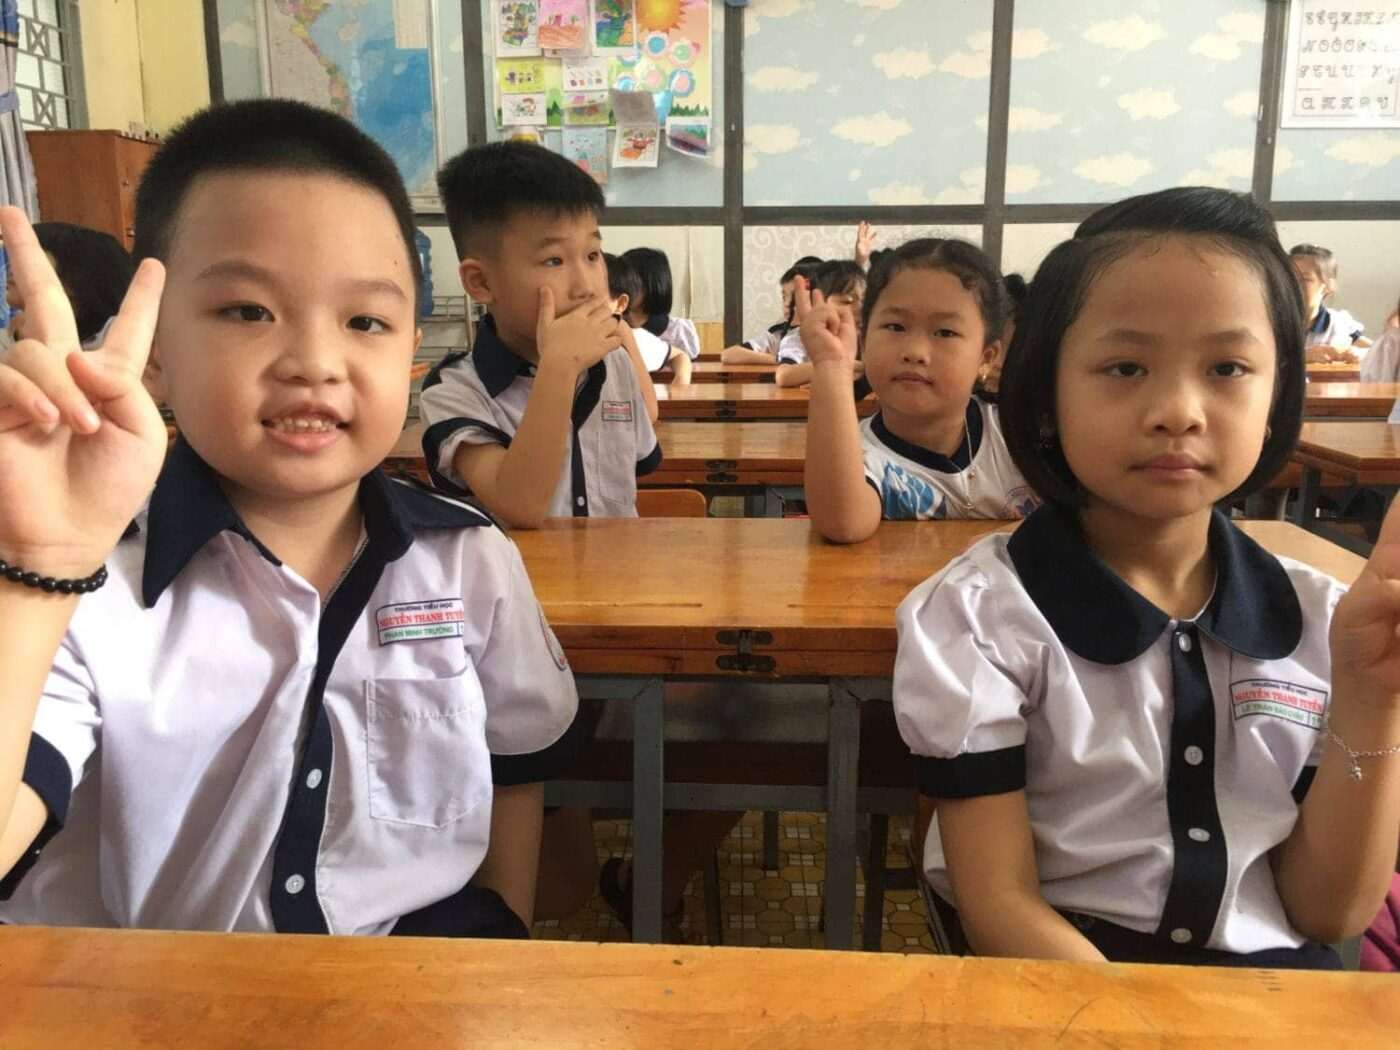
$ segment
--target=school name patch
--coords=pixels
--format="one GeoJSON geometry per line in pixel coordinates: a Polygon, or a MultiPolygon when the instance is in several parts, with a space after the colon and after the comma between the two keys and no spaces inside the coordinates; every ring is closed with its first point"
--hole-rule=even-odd
{"type": "Polygon", "coordinates": [[[1322,728],[1328,695],[1326,691],[1283,681],[1264,679],[1250,679],[1231,683],[1233,717],[1237,720],[1251,716],[1265,716],[1277,718],[1317,730],[1322,728]]]}
{"type": "Polygon", "coordinates": [[[463,636],[464,606],[461,599],[440,599],[417,602],[391,604],[379,608],[375,613],[380,646],[403,641],[457,637],[463,636]]]}
{"type": "Polygon", "coordinates": [[[603,418],[605,422],[624,422],[629,423],[633,421],[632,403],[628,401],[604,401],[602,406],[603,410],[603,418]]]}

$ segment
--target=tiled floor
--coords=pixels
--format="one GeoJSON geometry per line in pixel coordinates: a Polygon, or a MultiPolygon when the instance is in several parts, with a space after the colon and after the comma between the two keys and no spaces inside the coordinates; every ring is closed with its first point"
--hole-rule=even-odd
{"type": "MultiPolygon", "coordinates": [[[[824,947],[820,924],[824,870],[825,822],[821,814],[783,813],[780,820],[779,867],[775,872],[762,869],[762,814],[749,812],[719,850],[719,875],[725,945],[755,946],[824,947]]],[[[884,951],[923,953],[934,951],[918,890],[886,892],[881,944],[884,951]]],[[[597,894],[582,911],[567,920],[536,923],[535,938],[607,941],[625,941],[629,936],[597,894]]],[[[705,920],[702,878],[697,873],[687,890],[681,933],[687,943],[704,943],[705,920]]],[[[595,836],[600,860],[630,851],[630,821],[596,821],[595,836]]],[[[889,868],[905,867],[909,820],[891,819],[889,868]]],[[[859,943],[863,906],[858,899],[857,918],[859,943]]],[[[858,896],[863,897],[863,880],[858,876],[858,896]]]]}

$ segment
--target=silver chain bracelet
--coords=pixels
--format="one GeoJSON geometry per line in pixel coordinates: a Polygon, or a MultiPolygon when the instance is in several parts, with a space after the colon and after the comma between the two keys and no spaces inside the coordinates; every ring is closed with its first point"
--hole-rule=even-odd
{"type": "Polygon", "coordinates": [[[1350,764],[1349,773],[1352,780],[1360,782],[1364,777],[1358,758],[1377,758],[1400,754],[1400,745],[1378,750],[1353,750],[1332,728],[1330,722],[1330,704],[1324,716],[1323,728],[1329,739],[1339,747],[1346,755],[1350,764]]]}

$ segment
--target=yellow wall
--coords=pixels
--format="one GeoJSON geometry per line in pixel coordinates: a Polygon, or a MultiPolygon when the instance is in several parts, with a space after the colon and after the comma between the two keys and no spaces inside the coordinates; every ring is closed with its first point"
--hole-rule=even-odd
{"type": "Polygon", "coordinates": [[[210,101],[201,0],[85,0],[81,7],[82,49],[89,127],[126,131],[133,122],[162,133],[210,101]]]}

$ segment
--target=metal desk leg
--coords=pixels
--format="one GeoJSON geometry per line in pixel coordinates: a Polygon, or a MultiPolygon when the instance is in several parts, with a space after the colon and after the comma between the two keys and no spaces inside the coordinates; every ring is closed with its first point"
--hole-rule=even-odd
{"type": "Polygon", "coordinates": [[[849,951],[853,946],[857,854],[856,813],[860,725],[859,698],[843,680],[833,680],[829,686],[829,713],[825,903],[826,948],[849,951]]]}
{"type": "Polygon", "coordinates": [[[634,699],[633,754],[633,853],[632,884],[633,902],[632,925],[633,941],[658,944],[662,937],[662,835],[664,780],[663,751],[663,686],[659,679],[648,683],[634,699]]]}
{"type": "Polygon", "coordinates": [[[1321,471],[1314,467],[1306,466],[1303,469],[1297,505],[1295,523],[1310,531],[1317,531],[1317,507],[1320,495],[1321,471]]]}

